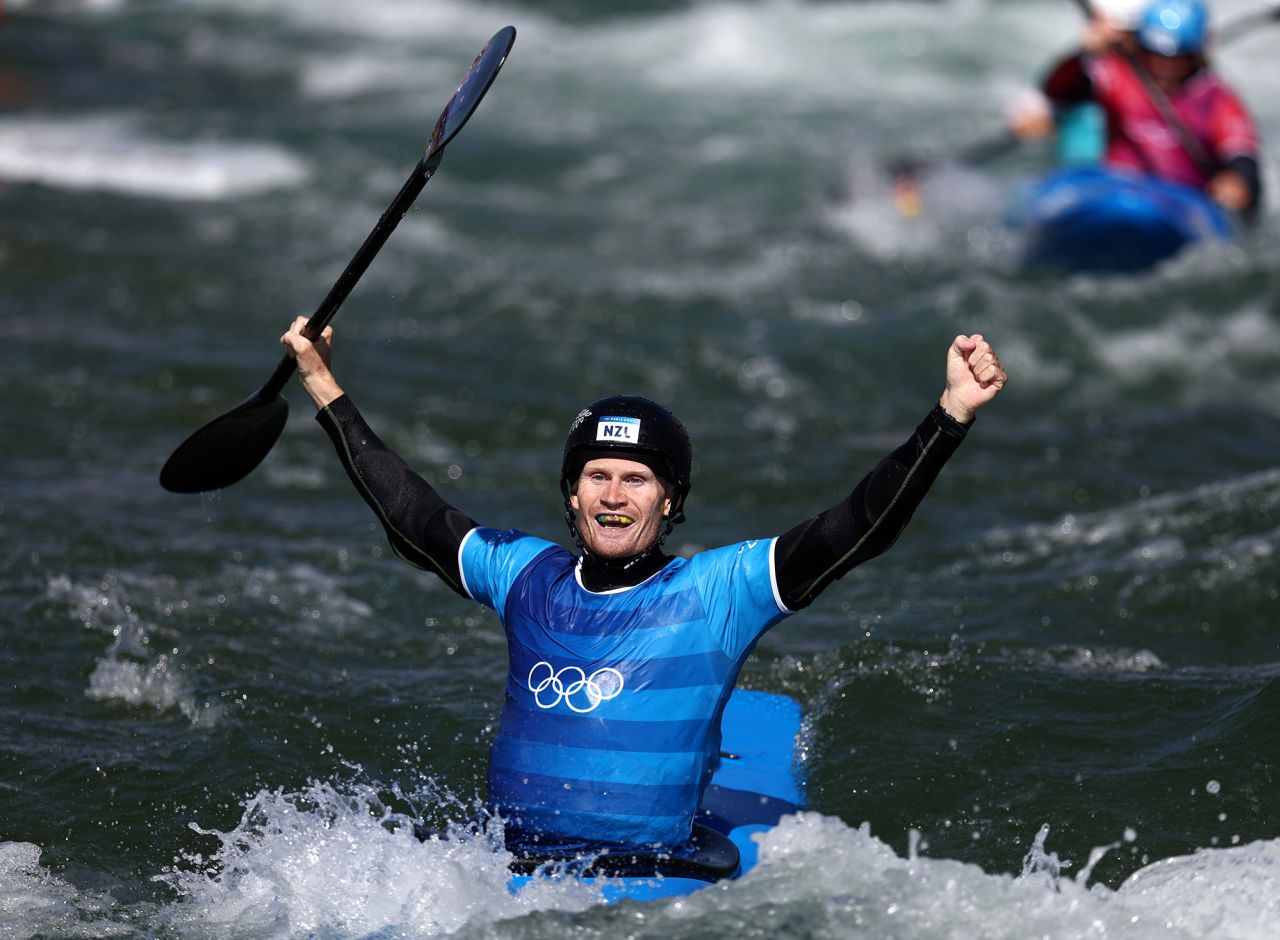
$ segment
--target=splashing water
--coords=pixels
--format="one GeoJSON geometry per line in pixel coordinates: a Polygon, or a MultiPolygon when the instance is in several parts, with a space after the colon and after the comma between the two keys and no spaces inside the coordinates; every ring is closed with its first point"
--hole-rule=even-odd
{"type": "Polygon", "coordinates": [[[387,808],[375,786],[355,783],[341,789],[329,783],[314,782],[300,792],[262,791],[248,801],[239,824],[228,833],[191,828],[218,841],[218,848],[208,857],[194,856],[158,877],[182,898],[162,914],[163,924],[184,936],[261,937],[386,935],[428,937],[447,935],[475,923],[488,923],[517,917],[535,910],[580,911],[600,901],[599,891],[571,879],[535,884],[515,897],[508,890],[510,856],[503,847],[500,823],[449,826],[445,837],[418,841],[410,817],[387,808]]]}

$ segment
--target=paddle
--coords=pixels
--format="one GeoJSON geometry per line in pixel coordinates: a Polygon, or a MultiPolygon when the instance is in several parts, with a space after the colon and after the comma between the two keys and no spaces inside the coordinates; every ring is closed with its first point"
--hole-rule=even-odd
{"type": "MultiPolygon", "coordinates": [[[[289,405],[280,393],[297,369],[295,358],[286,354],[263,386],[231,410],[202,427],[185,440],[169,458],[159,474],[162,487],[176,493],[195,493],[220,489],[242,480],[267,456],[285,426],[289,405]]],[[[421,157],[412,173],[303,329],[303,335],[312,340],[317,339],[441,163],[445,146],[456,136],[475,110],[499,72],[515,40],[516,30],[509,25],[495,34],[483,48],[439,116],[421,157]]]]}
{"type": "MultiPolygon", "coordinates": [[[[915,179],[923,172],[944,164],[976,166],[1003,155],[1017,148],[1023,142],[1009,129],[1001,129],[950,151],[937,154],[899,157],[889,162],[886,168],[895,185],[895,199],[905,216],[918,213],[918,196],[914,189],[915,179]]],[[[1225,45],[1251,33],[1256,27],[1280,20],[1280,0],[1267,0],[1267,8],[1244,14],[1223,26],[1217,33],[1218,45],[1225,45]]],[[[1154,87],[1157,97],[1153,97],[1153,103],[1162,110],[1162,117],[1169,119],[1163,112],[1167,109],[1178,124],[1182,123],[1146,71],[1130,54],[1127,58],[1149,91],[1154,87]],[[1165,102],[1166,108],[1161,108],[1160,100],[1165,102]]],[[[1092,6],[1084,0],[1074,0],[1087,17],[1092,15],[1092,6]]],[[[1192,147],[1204,150],[1192,136],[1192,147]]],[[[1191,158],[1199,160],[1193,153],[1191,158]]]]}

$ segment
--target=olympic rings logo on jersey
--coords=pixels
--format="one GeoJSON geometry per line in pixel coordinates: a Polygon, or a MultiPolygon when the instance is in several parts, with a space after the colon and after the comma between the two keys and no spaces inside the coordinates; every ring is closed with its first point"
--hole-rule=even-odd
{"type": "Polygon", "coordinates": [[[601,703],[617,697],[623,689],[624,677],[617,669],[606,667],[598,669],[588,676],[583,669],[576,666],[567,666],[557,671],[547,661],[539,661],[530,670],[527,683],[537,705],[543,709],[550,709],[563,702],[574,712],[584,714],[595,710],[601,703]]]}

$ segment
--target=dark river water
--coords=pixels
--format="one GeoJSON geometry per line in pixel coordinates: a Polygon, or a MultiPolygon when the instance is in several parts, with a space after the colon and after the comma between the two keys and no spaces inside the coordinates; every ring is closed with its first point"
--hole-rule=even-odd
{"type": "MultiPolygon", "coordinates": [[[[1049,147],[1032,145],[977,167],[940,166],[923,180],[918,218],[894,210],[885,165],[901,152],[945,152],[998,130],[1005,107],[1077,34],[1080,14],[1070,2],[458,2],[454,0],[216,0],[10,3],[0,22],[0,938],[78,937],[1274,937],[1280,901],[1280,233],[1270,210],[1237,244],[1191,253],[1142,276],[1107,279],[1021,275],[1002,216],[1016,189],[1050,167],[1049,147]],[[760,643],[742,683],[801,700],[809,810],[767,836],[761,870],[683,901],[601,908],[582,885],[508,895],[503,853],[483,839],[422,846],[395,824],[410,815],[441,825],[466,819],[479,798],[502,691],[506,646],[496,618],[394,557],[295,385],[284,436],[255,474],[216,495],[178,496],[158,486],[159,467],[180,440],[266,381],[287,322],[314,309],[414,165],[437,114],[486,38],[510,22],[520,34],[503,74],[335,322],[337,375],[375,428],[454,503],[484,522],[566,539],[556,477],[567,424],[585,402],[621,390],[661,399],[686,420],[695,441],[695,483],[677,551],[777,533],[837,500],[928,411],[942,387],[945,349],[957,332],[984,332],[1012,374],[892,551],[850,575],[760,643]]],[[[1279,23],[1223,46],[1216,58],[1280,149],[1279,23]]],[[[1262,5],[1236,0],[1213,8],[1223,22],[1262,5]]]]}

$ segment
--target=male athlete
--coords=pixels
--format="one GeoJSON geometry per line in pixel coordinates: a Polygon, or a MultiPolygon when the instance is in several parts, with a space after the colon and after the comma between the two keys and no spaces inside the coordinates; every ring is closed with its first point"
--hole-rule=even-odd
{"type": "Polygon", "coordinates": [[[300,334],[307,319],[299,317],[281,339],[297,359],[301,379],[357,490],[379,518],[396,553],[412,564],[436,574],[456,593],[494,609],[504,625],[510,650],[501,727],[491,748],[488,805],[504,819],[507,846],[519,855],[554,855],[613,848],[643,852],[678,852],[689,842],[695,813],[719,752],[721,714],[748,654],[766,630],[807,605],[836,578],[891,547],[978,411],[1002,389],[1007,377],[994,351],[981,335],[957,336],[948,350],[945,391],[911,437],[865,477],[845,500],[775,538],[759,538],[677,559],[663,552],[664,539],[683,516],[691,481],[692,451],[684,426],[665,408],[642,397],[607,397],[584,408],[570,424],[560,476],[569,526],[579,553],[519,532],[482,527],[451,505],[375,436],[330,372],[331,328],[314,344],[300,334]]]}

